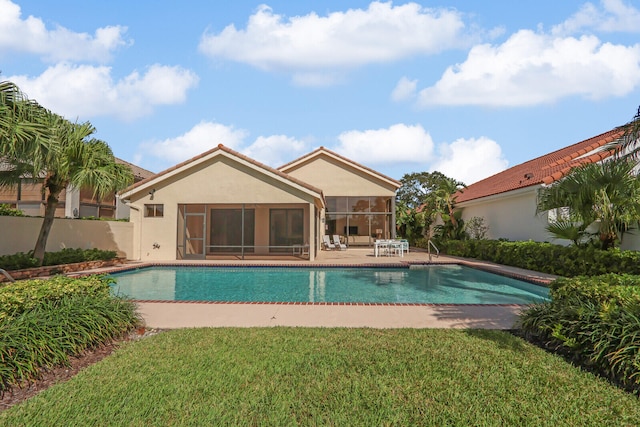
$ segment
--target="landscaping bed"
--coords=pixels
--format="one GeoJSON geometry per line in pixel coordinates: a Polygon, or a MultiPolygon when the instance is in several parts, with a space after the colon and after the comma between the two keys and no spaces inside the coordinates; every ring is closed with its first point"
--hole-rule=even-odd
{"type": "MultiPolygon", "coordinates": [[[[18,270],[12,270],[8,272],[14,280],[30,279],[42,277],[47,277],[62,274],[77,272],[118,265],[123,263],[124,259],[118,258],[110,260],[103,260],[87,261],[49,266],[36,267],[18,270]]],[[[0,283],[9,281],[4,275],[0,275],[0,283]]]]}
{"type": "Polygon", "coordinates": [[[133,303],[111,295],[110,288],[111,279],[104,276],[91,276],[80,278],[71,278],[63,276],[56,276],[48,280],[35,279],[0,285],[0,362],[0,393],[38,379],[43,373],[60,366],[68,366],[72,358],[124,336],[142,323],[133,303]]]}

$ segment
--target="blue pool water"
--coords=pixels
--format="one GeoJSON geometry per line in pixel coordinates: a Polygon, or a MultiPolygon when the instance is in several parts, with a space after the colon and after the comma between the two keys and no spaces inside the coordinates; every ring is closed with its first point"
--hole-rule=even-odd
{"type": "Polygon", "coordinates": [[[113,287],[114,293],[138,300],[265,302],[337,302],[392,303],[480,304],[526,304],[548,300],[548,288],[470,268],[453,265],[415,269],[403,268],[283,268],[261,267],[153,267],[112,274],[117,281],[113,287]]]}

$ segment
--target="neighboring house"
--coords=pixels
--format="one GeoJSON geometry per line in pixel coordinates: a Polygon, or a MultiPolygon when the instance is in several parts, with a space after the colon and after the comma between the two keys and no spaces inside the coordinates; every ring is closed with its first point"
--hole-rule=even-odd
{"type": "MultiPolygon", "coordinates": [[[[93,190],[88,188],[79,190],[70,186],[60,194],[60,199],[55,216],[71,218],[90,217],[115,218],[117,219],[128,218],[130,208],[120,203],[114,193],[102,198],[94,197],[93,190]]],[[[46,196],[42,191],[42,178],[35,180],[26,177],[15,188],[0,188],[0,204],[7,204],[14,208],[21,209],[27,216],[44,216],[46,196]]],[[[154,175],[153,173],[116,157],[116,162],[128,166],[134,174],[134,183],[154,175]]]]}
{"type": "Polygon", "coordinates": [[[142,260],[197,259],[225,256],[243,257],[248,256],[260,257],[299,254],[313,260],[320,249],[323,234],[340,234],[346,239],[359,237],[359,243],[368,244],[373,235],[393,236],[393,200],[400,183],[322,148],[276,170],[222,145],[131,186],[121,194],[121,199],[131,207],[130,221],[134,224],[134,253],[142,260]],[[333,206],[328,215],[327,206],[333,206]]]}
{"type": "MultiPolygon", "coordinates": [[[[570,242],[556,240],[545,228],[549,222],[549,212],[536,214],[537,192],[542,186],[549,185],[565,176],[574,167],[585,164],[598,162],[614,154],[601,148],[617,139],[623,134],[618,128],[610,131],[518,165],[483,180],[472,184],[457,194],[456,207],[463,209],[463,217],[465,221],[473,217],[482,217],[489,228],[487,237],[491,239],[503,238],[514,241],[530,240],[539,241],[551,241],[555,243],[566,244],[570,242]]],[[[634,245],[633,238],[628,239],[625,235],[625,246],[634,245]]]]}

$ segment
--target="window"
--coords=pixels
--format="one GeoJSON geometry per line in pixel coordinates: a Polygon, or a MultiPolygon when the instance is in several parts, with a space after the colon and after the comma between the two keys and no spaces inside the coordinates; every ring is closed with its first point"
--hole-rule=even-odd
{"type": "Polygon", "coordinates": [[[548,222],[553,223],[561,221],[569,221],[571,217],[569,208],[567,207],[558,208],[552,209],[548,211],[548,222]]]}
{"type": "Polygon", "coordinates": [[[145,204],[144,207],[145,208],[144,212],[144,216],[147,217],[163,217],[163,204],[145,204]]]}

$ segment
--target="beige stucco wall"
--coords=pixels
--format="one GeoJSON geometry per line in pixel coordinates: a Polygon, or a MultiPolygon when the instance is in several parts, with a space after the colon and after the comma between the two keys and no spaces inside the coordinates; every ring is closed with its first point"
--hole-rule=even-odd
{"type": "MultiPolygon", "coordinates": [[[[119,256],[131,258],[133,253],[133,224],[125,222],[107,221],[97,221],[73,219],[55,218],[47,243],[46,251],[57,251],[64,248],[71,248],[113,250],[117,251],[119,256]]],[[[30,217],[16,217],[0,216],[0,255],[13,254],[19,252],[27,252],[33,249],[37,239],[43,219],[30,217]]]]}
{"type": "Polygon", "coordinates": [[[348,166],[344,163],[327,156],[318,156],[303,164],[299,165],[294,169],[286,171],[289,175],[322,189],[325,196],[395,196],[396,189],[393,185],[385,183],[365,172],[348,166]]]}
{"type": "Polygon", "coordinates": [[[477,201],[464,202],[457,205],[459,208],[463,208],[463,220],[466,221],[475,216],[484,218],[486,224],[489,228],[487,237],[491,239],[505,238],[514,241],[532,240],[537,241],[547,241],[559,244],[564,244],[568,242],[555,240],[545,229],[547,222],[547,213],[536,215],[536,188],[532,187],[528,189],[515,191],[477,201]]]}
{"type": "MultiPolygon", "coordinates": [[[[308,193],[285,183],[274,177],[268,176],[260,171],[220,155],[182,172],[166,178],[143,190],[130,196],[130,221],[135,224],[134,237],[134,250],[136,259],[151,260],[165,260],[176,259],[178,212],[178,204],[196,203],[209,204],[278,204],[305,205],[306,218],[309,218],[309,212],[313,212],[314,197],[308,193]],[[164,204],[164,216],[159,218],[144,217],[144,204],[164,204]],[[148,193],[154,188],[153,197],[148,193]]],[[[266,238],[268,243],[268,230],[256,230],[256,239],[262,242],[266,238]]],[[[315,240],[315,231],[310,220],[305,228],[310,230],[311,240],[315,240]]],[[[256,212],[256,219],[263,218],[265,214],[258,205],[256,212]]]]}

